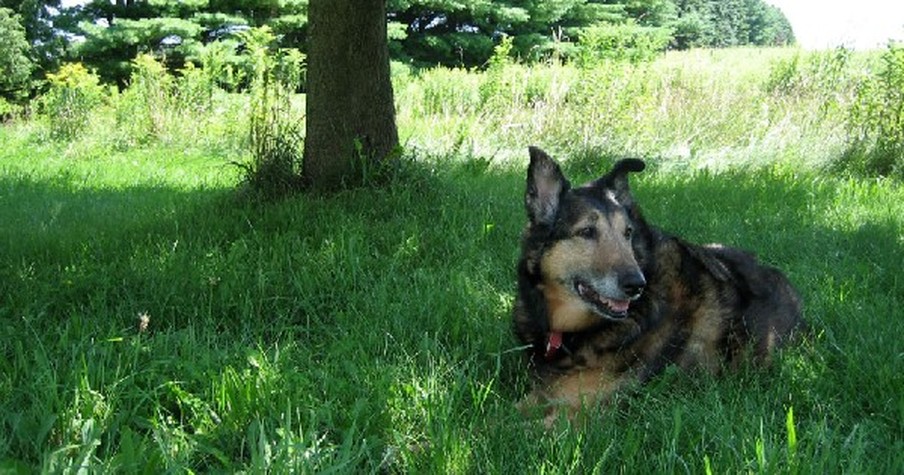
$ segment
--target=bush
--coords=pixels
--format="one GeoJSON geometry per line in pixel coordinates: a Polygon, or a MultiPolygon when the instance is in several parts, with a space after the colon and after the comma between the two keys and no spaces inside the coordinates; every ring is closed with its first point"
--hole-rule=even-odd
{"type": "Polygon", "coordinates": [[[12,118],[17,114],[19,108],[2,97],[0,97],[0,123],[12,118]]]}
{"type": "Polygon", "coordinates": [[[100,85],[100,81],[98,76],[84,67],[81,63],[71,63],[63,66],[58,73],[46,75],[50,86],[46,94],[42,96],[39,102],[39,108],[42,114],[49,122],[51,136],[56,139],[65,140],[71,140],[86,128],[92,111],[104,102],[104,98],[108,95],[108,89],[100,85]]]}
{"type": "Polygon", "coordinates": [[[672,37],[670,28],[640,26],[632,22],[622,24],[602,24],[582,29],[579,38],[579,61],[586,65],[592,65],[606,60],[627,61],[635,63],[652,61],[662,54],[670,43],[672,37]]]}

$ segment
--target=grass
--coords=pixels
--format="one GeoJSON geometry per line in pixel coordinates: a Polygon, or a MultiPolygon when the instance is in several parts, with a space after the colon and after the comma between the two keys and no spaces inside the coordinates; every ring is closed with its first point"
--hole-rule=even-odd
{"type": "MultiPolygon", "coordinates": [[[[796,143],[818,144],[825,122],[773,142],[699,141],[691,157],[648,152],[670,149],[680,136],[644,139],[635,151],[654,158],[633,187],[650,221],[697,242],[719,241],[747,248],[786,271],[801,292],[813,335],[764,371],[748,368],[718,379],[670,372],[601,412],[549,431],[519,415],[514,405],[530,388],[521,355],[509,327],[519,235],[524,222],[522,199],[527,142],[557,150],[574,182],[596,177],[627,140],[620,134],[607,141],[574,142],[557,115],[531,123],[528,113],[554,112],[554,105],[414,114],[412,96],[400,94],[400,122],[417,157],[393,186],[350,190],[330,197],[299,195],[275,203],[240,200],[234,190],[241,177],[219,145],[208,151],[176,141],[122,149],[93,147],[91,137],[64,143],[45,141],[34,123],[0,128],[0,463],[1,472],[216,472],[613,473],[707,472],[718,473],[901,473],[904,469],[904,381],[901,349],[904,245],[904,192],[899,181],[826,173],[813,153],[841,153],[833,147],[797,148],[796,143]],[[755,167],[732,166],[724,147],[745,148],[755,167]],[[459,120],[448,137],[425,129],[459,120]],[[527,131],[504,126],[517,116],[532,124],[527,131]]],[[[686,130],[703,130],[700,110],[683,109],[686,130]]],[[[725,123],[720,130],[744,135],[750,124],[725,123]]],[[[596,125],[584,120],[582,134],[592,138],[596,125]]],[[[787,131],[785,118],[762,130],[787,131]]]]}

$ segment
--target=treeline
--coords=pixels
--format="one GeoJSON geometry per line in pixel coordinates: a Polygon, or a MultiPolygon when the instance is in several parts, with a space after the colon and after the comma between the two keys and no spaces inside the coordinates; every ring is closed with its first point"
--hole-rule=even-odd
{"type": "Polygon", "coordinates": [[[525,59],[532,60],[557,55],[566,59],[578,57],[586,53],[581,46],[592,46],[596,53],[626,54],[630,59],[643,50],[686,49],[696,47],[723,47],[743,45],[778,46],[794,43],[794,36],[790,23],[780,10],[759,0],[415,0],[391,0],[390,24],[396,34],[394,48],[397,57],[425,63],[474,66],[484,64],[501,35],[512,36],[515,52],[525,59]]]}
{"type": "MultiPolygon", "coordinates": [[[[668,48],[719,47],[741,45],[786,45],[794,42],[793,30],[780,10],[759,0],[387,0],[387,17],[393,58],[418,66],[437,65],[479,67],[485,64],[502,38],[511,38],[512,53],[527,61],[551,58],[580,61],[611,57],[641,60],[668,48]]],[[[267,26],[276,38],[275,49],[305,49],[308,0],[90,0],[81,5],[66,7],[60,1],[0,0],[0,39],[6,52],[1,63],[0,93],[8,97],[25,87],[28,78],[41,78],[64,62],[79,61],[97,70],[106,81],[123,83],[129,75],[132,60],[142,52],[165,58],[169,68],[176,70],[188,62],[223,67],[234,75],[228,80],[241,83],[243,34],[256,27],[267,26]]]]}

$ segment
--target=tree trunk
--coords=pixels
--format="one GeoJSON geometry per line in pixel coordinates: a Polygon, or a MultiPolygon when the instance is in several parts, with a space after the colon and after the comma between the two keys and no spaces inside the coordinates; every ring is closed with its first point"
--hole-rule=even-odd
{"type": "Polygon", "coordinates": [[[309,5],[308,56],[306,116],[306,134],[302,174],[306,185],[315,189],[328,190],[361,182],[369,166],[372,170],[376,163],[384,161],[398,143],[393,96],[390,73],[386,25],[385,0],[311,0],[309,5]]]}

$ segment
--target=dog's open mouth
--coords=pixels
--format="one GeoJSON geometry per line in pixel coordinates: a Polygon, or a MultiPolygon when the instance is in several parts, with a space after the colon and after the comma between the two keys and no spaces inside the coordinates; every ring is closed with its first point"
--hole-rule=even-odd
{"type": "Polygon", "coordinates": [[[630,302],[629,300],[617,300],[604,297],[597,292],[588,284],[580,280],[576,280],[574,284],[575,292],[586,302],[590,304],[597,312],[614,319],[621,319],[626,317],[630,302]]]}

